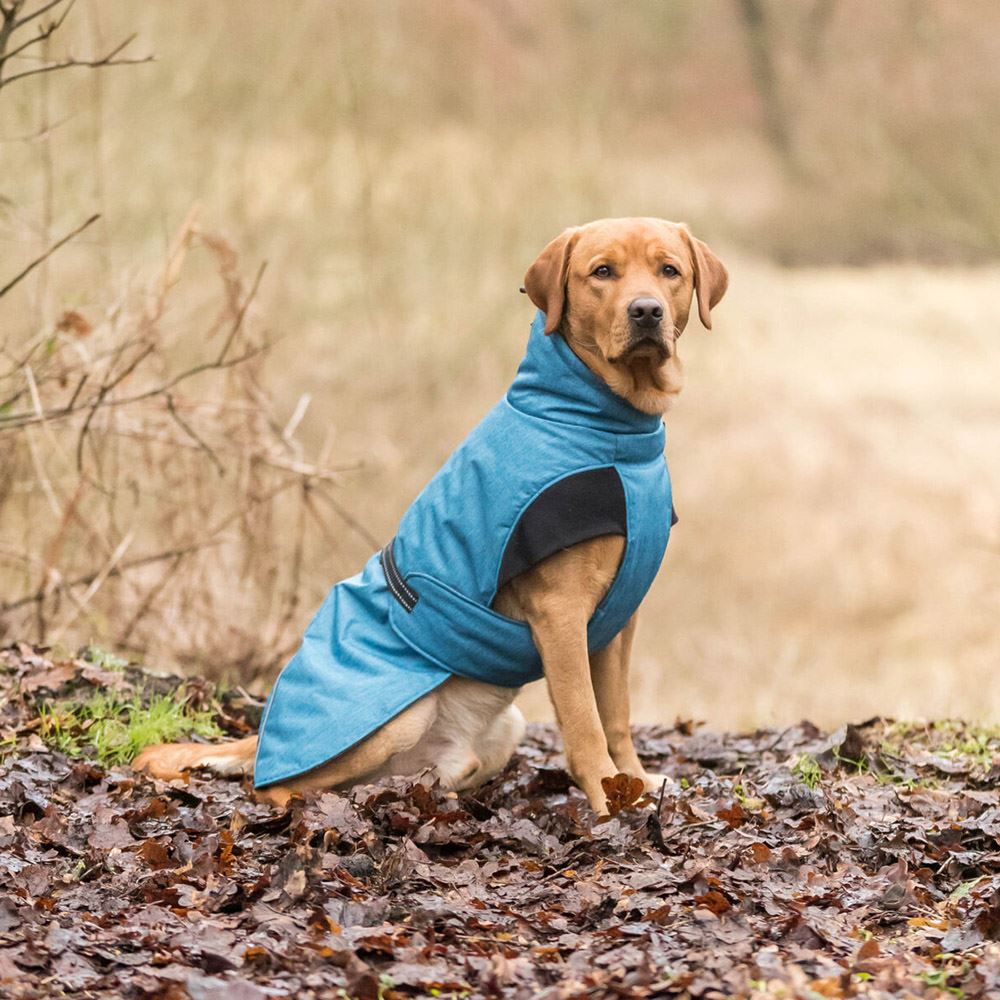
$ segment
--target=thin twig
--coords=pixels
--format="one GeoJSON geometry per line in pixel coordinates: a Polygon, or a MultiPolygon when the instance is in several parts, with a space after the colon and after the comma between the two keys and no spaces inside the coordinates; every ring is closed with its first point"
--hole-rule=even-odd
{"type": "MultiPolygon", "coordinates": [[[[43,15],[48,11],[64,1],[65,0],[48,0],[50,1],[38,9],[17,20],[14,25],[14,30],[17,30],[38,17],[43,15]]],[[[15,5],[15,10],[21,5],[15,5]]]]}
{"type": "Polygon", "coordinates": [[[79,507],[86,489],[86,482],[80,478],[71,497],[63,510],[60,522],[53,536],[46,545],[43,553],[42,568],[46,574],[57,565],[72,521],[77,519],[86,530],[90,530],[96,534],[78,513],[79,507]]]}
{"type": "MultiPolygon", "coordinates": [[[[266,343],[245,352],[235,358],[226,360],[225,356],[241,326],[247,310],[258,290],[266,265],[266,261],[260,265],[255,279],[236,317],[221,351],[215,360],[199,364],[144,392],[115,400],[106,400],[109,391],[113,388],[134,368],[135,363],[113,383],[101,387],[97,395],[78,407],[68,405],[40,416],[30,412],[23,412],[5,417],[0,414],[0,431],[16,429],[37,422],[41,419],[52,420],[65,418],[85,409],[90,410],[84,430],[88,427],[96,409],[102,404],[116,406],[125,405],[167,393],[179,383],[204,371],[222,369],[238,365],[267,350],[272,344],[266,343]]],[[[95,214],[78,232],[100,217],[95,214]]],[[[82,451],[82,442],[78,447],[78,468],[82,451]]],[[[19,275],[7,289],[22,278],[27,271],[19,275]]],[[[45,258],[40,258],[26,269],[30,269],[45,258]]],[[[53,250],[75,234],[63,239],[53,250]]],[[[153,349],[149,346],[146,353],[153,349]]]]}
{"type": "Polygon", "coordinates": [[[0,374],[0,381],[6,380],[19,373],[24,366],[28,364],[36,352],[42,345],[45,339],[39,334],[29,348],[26,354],[19,358],[15,358],[12,354],[5,349],[3,352],[5,356],[11,359],[11,364],[7,371],[0,374]]]}
{"type": "Polygon", "coordinates": [[[303,498],[303,504],[306,510],[311,516],[326,540],[331,546],[336,545],[337,540],[332,530],[317,508],[313,497],[314,491],[309,491],[304,493],[303,498]]]}
{"type": "MultiPolygon", "coordinates": [[[[95,398],[78,437],[76,453],[76,467],[78,471],[82,471],[83,463],[83,450],[87,434],[93,418],[107,395],[130,374],[155,348],[150,343],[115,379],[109,382],[105,381],[95,398]]],[[[109,365],[108,375],[112,371],[109,365]]]]}
{"type": "Polygon", "coordinates": [[[705,827],[721,825],[718,820],[706,820],[690,823],[685,823],[678,826],[672,827],[666,832],[662,834],[662,843],[664,844],[675,839],[688,831],[705,827]]]}
{"type": "Polygon", "coordinates": [[[209,458],[215,466],[221,478],[225,474],[225,469],[215,453],[208,445],[180,415],[175,407],[172,394],[168,392],[166,396],[166,403],[168,411],[174,420],[181,428],[209,458]]]}
{"type": "MultiPolygon", "coordinates": [[[[34,429],[26,434],[28,447],[35,469],[36,476],[55,516],[59,519],[64,515],[59,502],[46,471],[34,439],[34,429]]],[[[41,401],[31,367],[27,364],[24,369],[25,379],[31,396],[32,402],[39,414],[43,413],[41,401]]]]}
{"type": "Polygon", "coordinates": [[[133,34],[105,56],[99,59],[91,60],[80,60],[71,58],[29,69],[0,80],[0,87],[7,86],[15,81],[40,74],[58,71],[71,68],[100,68],[124,65],[137,65],[147,63],[155,60],[155,56],[151,55],[135,58],[115,58],[137,35],[133,34]]]}
{"type": "Polygon", "coordinates": [[[63,512],[51,482],[46,472],[34,438],[35,432],[33,428],[26,436],[29,453],[31,457],[36,477],[55,517],[61,519],[63,512]]]}
{"type": "Polygon", "coordinates": [[[663,830],[661,817],[662,813],[662,807],[668,781],[667,777],[664,777],[661,784],[658,800],[655,812],[650,817],[649,826],[651,839],[656,847],[661,850],[665,850],[665,842],[663,836],[663,830]]]}
{"type": "Polygon", "coordinates": [[[85,371],[79,380],[75,389],[67,405],[68,407],[73,407],[77,399],[85,384],[89,379],[90,373],[85,371]]]}
{"type": "MultiPolygon", "coordinates": [[[[200,539],[186,545],[172,548],[161,552],[124,561],[116,565],[108,576],[118,576],[129,570],[165,560],[180,555],[186,555],[223,541],[215,537],[222,531],[235,521],[246,516],[248,508],[242,508],[225,517],[200,539]]],[[[63,581],[47,592],[42,590],[0,605],[0,614],[42,601],[51,593],[91,584],[98,576],[100,572],[93,572],[68,581],[63,581]]],[[[270,501],[289,488],[298,485],[298,481],[291,478],[263,495],[249,498],[249,506],[253,507],[270,501]]]]}
{"type": "MultiPolygon", "coordinates": [[[[108,576],[118,576],[129,570],[173,558],[179,555],[185,555],[219,543],[223,540],[210,538],[197,541],[185,546],[175,548],[122,562],[112,569],[108,576]]],[[[41,589],[37,592],[0,605],[0,614],[7,613],[29,605],[41,602],[53,593],[67,591],[77,587],[90,585],[100,575],[98,570],[67,581],[61,581],[54,587],[49,590],[41,589]]]]}
{"type": "Polygon", "coordinates": [[[177,375],[158,386],[138,394],[118,400],[109,400],[107,405],[125,405],[163,394],[181,382],[203,372],[211,370],[220,370],[238,365],[259,355],[269,349],[272,344],[268,343],[252,349],[237,357],[226,361],[213,361],[197,365],[177,375]]]}
{"type": "Polygon", "coordinates": [[[357,533],[374,551],[382,548],[382,543],[372,535],[364,525],[355,518],[335,499],[331,496],[328,490],[321,488],[316,490],[317,495],[321,496],[349,527],[357,533]]]}
{"type": "MultiPolygon", "coordinates": [[[[57,20],[53,21],[37,34],[9,52],[4,53],[0,52],[0,69],[6,61],[23,52],[30,47],[45,41],[61,27],[66,17],[74,5],[75,0],[69,0],[68,4],[57,20]]],[[[66,0],[54,0],[51,3],[15,24],[13,30],[17,30],[33,18],[39,16],[58,4],[66,0]]],[[[8,81],[0,81],[1,86],[8,81]]]]}
{"type": "Polygon", "coordinates": [[[303,393],[300,397],[293,413],[280,433],[281,438],[287,445],[294,445],[293,439],[295,432],[305,415],[311,401],[311,395],[308,393],[303,393]]]}
{"type": "MultiPolygon", "coordinates": [[[[213,361],[195,366],[150,389],[132,396],[103,400],[104,407],[114,407],[126,405],[160,395],[173,388],[179,383],[208,370],[221,370],[241,364],[263,353],[271,347],[271,342],[252,349],[237,357],[220,363],[213,361]]],[[[66,407],[49,411],[41,418],[34,414],[26,411],[6,417],[0,416],[0,431],[18,429],[45,420],[55,420],[67,418],[92,407],[94,400],[90,399],[85,403],[72,408],[66,407]]]]}
{"type": "Polygon", "coordinates": [[[774,750],[778,747],[785,737],[794,727],[787,727],[781,731],[773,743],[763,748],[762,752],[769,752],[774,750]]]}
{"type": "Polygon", "coordinates": [[[149,590],[137,609],[118,637],[118,645],[126,646],[135,628],[141,620],[149,611],[153,603],[179,568],[185,557],[185,553],[176,555],[159,581],[149,590]]]}
{"type": "Polygon", "coordinates": [[[262,278],[267,266],[267,260],[261,262],[250,289],[242,305],[239,309],[229,332],[217,359],[217,363],[222,363],[234,339],[241,328],[247,310],[257,293],[262,278]]]}
{"type": "Polygon", "coordinates": [[[17,143],[26,143],[46,137],[76,116],[75,114],[68,114],[54,122],[45,122],[33,131],[16,135],[8,135],[0,136],[0,144],[17,143]]]}
{"type": "Polygon", "coordinates": [[[307,510],[305,501],[309,494],[309,480],[303,479],[301,483],[302,501],[299,506],[295,539],[292,553],[290,577],[287,602],[284,613],[275,621],[268,646],[274,647],[287,628],[293,621],[300,602],[301,577],[303,561],[306,518],[307,510]]]}
{"type": "Polygon", "coordinates": [[[77,619],[85,610],[91,600],[111,574],[134,539],[134,532],[130,531],[118,545],[105,565],[98,573],[88,587],[82,598],[77,602],[75,611],[71,613],[55,631],[51,637],[51,642],[58,642],[62,635],[77,619]]]}
{"type": "Polygon", "coordinates": [[[100,213],[93,215],[77,228],[56,242],[43,254],[32,262],[4,286],[0,290],[0,299],[5,295],[31,272],[36,267],[43,262],[64,245],[86,229],[100,218],[100,213]]]}
{"type": "MultiPolygon", "coordinates": [[[[234,447],[222,447],[216,446],[215,453],[223,455],[235,455],[246,460],[250,464],[263,466],[312,480],[334,484],[342,484],[342,473],[359,471],[362,463],[353,463],[341,466],[325,467],[318,464],[301,461],[287,461],[262,452],[247,452],[234,447]]],[[[179,439],[168,434],[142,428],[117,426],[111,432],[116,436],[165,444],[173,448],[185,448],[191,450],[202,450],[198,444],[190,441],[179,439]]]]}

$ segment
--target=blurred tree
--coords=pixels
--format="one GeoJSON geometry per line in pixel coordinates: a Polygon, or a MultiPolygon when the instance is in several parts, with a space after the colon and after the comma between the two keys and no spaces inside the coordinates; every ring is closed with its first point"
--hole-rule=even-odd
{"type": "Polygon", "coordinates": [[[814,0],[813,4],[806,11],[801,39],[801,50],[803,59],[807,64],[817,67],[822,63],[825,54],[824,41],[826,33],[837,7],[837,0],[814,0]]]}
{"type": "MultiPolygon", "coordinates": [[[[796,178],[804,172],[795,139],[794,117],[788,93],[782,83],[779,67],[779,40],[774,15],[769,16],[763,0],[737,0],[737,6],[746,37],[752,78],[762,109],[764,135],[789,174],[796,178]]],[[[799,24],[795,25],[797,49],[803,63],[814,72],[819,70],[824,54],[823,40],[836,9],[836,0],[815,0],[806,8],[799,24]]]]}
{"type": "Polygon", "coordinates": [[[799,173],[799,166],[792,137],[790,115],[778,77],[775,43],[772,24],[766,15],[763,0],[736,0],[746,35],[751,73],[762,108],[764,132],[771,146],[790,173],[799,173]]]}

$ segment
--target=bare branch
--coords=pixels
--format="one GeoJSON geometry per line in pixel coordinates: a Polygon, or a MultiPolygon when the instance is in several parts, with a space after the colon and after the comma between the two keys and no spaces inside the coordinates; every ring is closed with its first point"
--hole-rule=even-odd
{"type": "Polygon", "coordinates": [[[319,488],[315,494],[321,496],[340,518],[372,549],[380,549],[383,543],[376,539],[366,526],[359,521],[336,500],[327,489],[319,488]]]}
{"type": "Polygon", "coordinates": [[[0,53],[5,52],[11,36],[18,26],[17,15],[25,0],[13,0],[9,6],[0,3],[0,18],[2,22],[0,26],[0,53]]]}
{"type": "MultiPolygon", "coordinates": [[[[248,452],[237,446],[227,447],[217,447],[213,450],[216,455],[231,455],[244,458],[251,463],[279,471],[293,474],[307,480],[339,485],[343,484],[343,472],[357,472],[362,466],[360,462],[334,466],[323,465],[297,460],[287,460],[259,451],[248,452]]],[[[199,444],[189,440],[180,440],[161,431],[157,432],[144,427],[139,428],[118,426],[111,432],[116,436],[131,439],[166,444],[173,448],[182,448],[194,451],[204,450],[199,444]]]]}
{"type": "Polygon", "coordinates": [[[109,385],[103,385],[96,395],[83,404],[76,406],[71,404],[42,414],[26,411],[5,417],[0,414],[0,432],[15,429],[45,420],[63,419],[86,409],[91,410],[78,443],[78,468],[82,451],[82,440],[95,412],[101,405],[114,406],[125,405],[167,393],[180,383],[202,372],[227,368],[240,364],[263,352],[272,345],[266,344],[253,348],[232,359],[223,359],[241,325],[246,312],[257,291],[267,262],[258,269],[256,278],[241,307],[223,347],[216,359],[192,367],[148,390],[120,399],[107,399],[108,393],[120,383],[153,348],[149,345],[136,361],[109,385]]]}
{"type": "MultiPolygon", "coordinates": [[[[95,413],[107,395],[111,391],[135,370],[138,365],[154,350],[153,345],[149,344],[137,356],[114,380],[108,382],[106,378],[93,402],[78,438],[76,453],[76,466],[78,471],[82,471],[83,451],[86,436],[95,413]]],[[[110,376],[110,366],[108,372],[110,376]]]]}
{"type": "MultiPolygon", "coordinates": [[[[211,361],[193,367],[150,389],[130,396],[113,399],[101,399],[102,406],[108,407],[127,405],[163,394],[182,382],[198,374],[212,370],[221,370],[234,367],[260,355],[270,348],[271,344],[267,343],[249,350],[238,356],[223,362],[211,361]]],[[[17,429],[46,420],[50,421],[64,419],[91,408],[95,401],[94,397],[85,403],[72,407],[67,406],[47,412],[40,416],[29,411],[25,411],[5,417],[0,414],[0,432],[17,429]]]]}
{"type": "Polygon", "coordinates": [[[0,290],[0,299],[4,296],[33,270],[64,245],[86,229],[100,218],[100,213],[93,215],[77,228],[56,242],[43,254],[32,262],[5,285],[0,290]]]}
{"type": "Polygon", "coordinates": [[[236,366],[259,355],[271,347],[269,343],[247,351],[243,354],[227,361],[211,361],[193,367],[177,375],[158,386],[130,397],[108,401],[107,405],[123,405],[160,395],[173,388],[180,383],[200,373],[211,370],[220,370],[236,366]]]}
{"type": "Polygon", "coordinates": [[[218,362],[222,362],[232,343],[241,328],[247,310],[257,293],[262,278],[267,266],[266,259],[260,265],[250,289],[236,316],[218,357],[218,362]]]}
{"type": "MultiPolygon", "coordinates": [[[[24,42],[16,48],[8,52],[0,51],[0,70],[6,61],[22,53],[29,48],[45,41],[61,27],[66,17],[74,5],[75,0],[69,0],[68,5],[61,13],[58,19],[53,21],[45,27],[36,35],[24,42]]],[[[13,30],[17,30],[30,20],[59,3],[67,2],[65,0],[56,0],[48,6],[15,24],[13,30]]]]}
{"type": "Polygon", "coordinates": [[[39,74],[80,67],[97,69],[111,66],[130,65],[136,65],[150,62],[155,60],[155,56],[151,55],[134,58],[117,58],[118,54],[137,36],[133,34],[103,57],[95,60],[82,60],[70,58],[47,64],[20,72],[4,79],[0,77],[0,88],[9,85],[15,81],[39,74]]]}
{"type": "Polygon", "coordinates": [[[207,444],[181,416],[176,410],[172,394],[168,392],[166,396],[166,402],[167,408],[173,419],[180,427],[212,461],[221,477],[225,475],[225,469],[215,453],[207,444]]]}
{"type": "Polygon", "coordinates": [[[44,138],[48,136],[76,115],[74,114],[68,114],[63,117],[53,122],[46,122],[33,131],[18,135],[4,136],[0,136],[0,144],[13,143],[25,143],[44,138]]]}
{"type": "Polygon", "coordinates": [[[105,565],[98,573],[88,587],[82,598],[74,602],[77,608],[52,632],[51,641],[57,642],[68,628],[84,613],[88,604],[120,561],[134,539],[134,533],[130,531],[121,541],[114,551],[105,565]]]}
{"type": "MultiPolygon", "coordinates": [[[[128,570],[189,554],[212,545],[221,543],[221,539],[208,538],[197,541],[184,546],[121,562],[111,569],[107,576],[117,577],[128,570]]],[[[43,590],[0,605],[0,615],[44,600],[53,593],[91,584],[99,577],[101,571],[95,571],[67,581],[61,581],[49,590],[43,590]]]]}
{"type": "MultiPolygon", "coordinates": [[[[192,553],[223,541],[216,537],[232,523],[245,517],[249,508],[266,503],[292,487],[301,485],[298,479],[289,479],[267,492],[249,499],[248,507],[241,508],[222,519],[199,539],[185,545],[148,555],[118,562],[106,575],[110,577],[116,577],[129,570],[192,553]]],[[[0,605],[0,615],[28,605],[39,603],[55,592],[93,584],[103,572],[98,570],[68,581],[62,581],[47,590],[43,588],[34,593],[0,605]]]]}
{"type": "Polygon", "coordinates": [[[79,380],[67,406],[72,408],[89,377],[89,372],[85,371],[79,380]]]}
{"type": "Polygon", "coordinates": [[[123,646],[127,644],[135,628],[150,610],[154,602],[162,592],[164,588],[176,573],[184,559],[186,554],[182,553],[175,556],[163,575],[147,593],[130,619],[118,636],[118,643],[123,646]]]}
{"type": "MultiPolygon", "coordinates": [[[[43,15],[53,8],[67,0],[50,0],[40,8],[24,16],[23,18],[17,19],[14,25],[14,30],[17,30],[38,17],[43,15]]],[[[15,4],[15,12],[24,3],[15,4]]],[[[70,7],[73,5],[71,0],[70,7]]]]}

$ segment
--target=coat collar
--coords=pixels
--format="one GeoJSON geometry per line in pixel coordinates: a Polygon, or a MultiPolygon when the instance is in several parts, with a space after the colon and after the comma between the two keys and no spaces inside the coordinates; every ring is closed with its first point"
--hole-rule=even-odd
{"type": "Polygon", "coordinates": [[[663,436],[663,424],[661,416],[644,413],[616,394],[578,358],[560,334],[544,334],[545,315],[539,310],[532,324],[526,353],[506,397],[511,406],[531,416],[617,435],[663,436]]]}

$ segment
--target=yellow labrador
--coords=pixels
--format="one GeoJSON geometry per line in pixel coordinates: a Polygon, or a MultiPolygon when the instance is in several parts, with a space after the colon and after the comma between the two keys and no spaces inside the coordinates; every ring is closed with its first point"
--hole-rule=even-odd
{"type": "MultiPolygon", "coordinates": [[[[701,324],[710,329],[710,313],[725,293],[729,276],[719,259],[684,226],[652,218],[601,220],[567,230],[547,245],[526,273],[524,291],[545,315],[545,333],[563,337],[573,353],[617,395],[643,414],[665,413],[682,388],[683,372],[676,346],[696,298],[701,324]]],[[[512,578],[495,594],[494,611],[529,624],[562,734],[570,773],[597,812],[607,809],[602,780],[621,772],[640,778],[650,791],[662,780],[643,770],[630,731],[629,664],[636,617],[603,649],[589,653],[586,626],[615,579],[626,544],[621,534],[604,534],[559,550],[512,578]]],[[[518,690],[453,676],[348,750],[308,772],[258,791],[262,798],[280,804],[296,792],[342,786],[388,774],[409,774],[431,766],[446,788],[470,788],[502,770],[523,735],[524,720],[513,702],[518,690]]],[[[178,744],[148,747],[133,766],[169,780],[200,766],[224,774],[252,773],[257,736],[220,745],[178,744]]]]}

